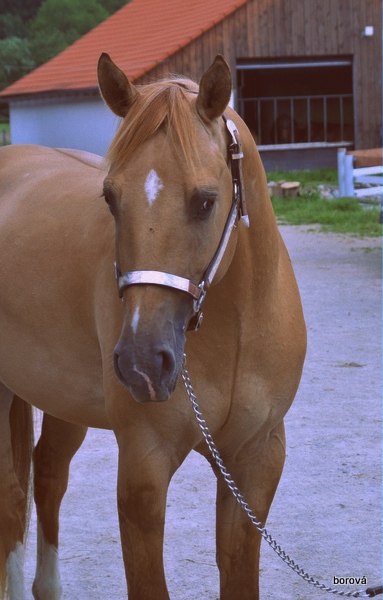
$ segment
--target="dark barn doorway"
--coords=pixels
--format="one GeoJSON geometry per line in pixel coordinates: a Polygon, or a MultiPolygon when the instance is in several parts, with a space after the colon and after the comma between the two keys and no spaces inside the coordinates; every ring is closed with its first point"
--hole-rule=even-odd
{"type": "Polygon", "coordinates": [[[238,110],[252,132],[267,168],[309,168],[320,166],[336,166],[337,147],[354,147],[354,112],[352,62],[350,57],[338,57],[331,59],[323,59],[285,59],[256,61],[248,60],[238,61],[237,70],[238,110]]]}

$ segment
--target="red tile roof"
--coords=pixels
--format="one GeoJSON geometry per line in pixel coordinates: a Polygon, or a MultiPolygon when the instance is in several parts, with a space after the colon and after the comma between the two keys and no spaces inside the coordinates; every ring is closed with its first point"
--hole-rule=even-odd
{"type": "Polygon", "coordinates": [[[242,5],[246,4],[247,0],[133,0],[58,55],[8,87],[0,93],[2,97],[66,90],[66,91],[97,88],[96,65],[101,52],[107,52],[131,80],[135,80],[209,29],[219,22],[242,5]]]}

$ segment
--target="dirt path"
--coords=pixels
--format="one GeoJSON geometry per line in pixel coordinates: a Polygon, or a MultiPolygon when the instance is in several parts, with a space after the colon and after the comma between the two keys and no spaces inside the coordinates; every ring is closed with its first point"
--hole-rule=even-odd
{"type": "MultiPolygon", "coordinates": [[[[367,577],[368,585],[381,581],[381,443],[382,439],[381,420],[381,299],[382,293],[380,240],[360,239],[308,231],[309,227],[280,227],[291,255],[302,296],[308,329],[309,348],[301,386],[292,408],[286,417],[287,455],[285,470],[268,520],[268,529],[292,557],[312,575],[332,585],[333,577],[367,577]]],[[[63,504],[61,522],[61,558],[64,593],[63,600],[121,600],[126,597],[115,502],[117,455],[113,433],[92,430],[72,464],[70,485],[63,504]]],[[[215,481],[209,467],[199,455],[192,453],[173,479],[168,500],[165,557],[170,594],[173,600],[216,600],[218,596],[218,576],[215,564],[214,531],[215,481]]],[[[262,600],[309,600],[332,597],[311,587],[288,569],[269,547],[263,545],[261,584],[262,600]]],[[[26,566],[28,588],[31,589],[35,560],[35,523],[33,519],[26,566]]]]}

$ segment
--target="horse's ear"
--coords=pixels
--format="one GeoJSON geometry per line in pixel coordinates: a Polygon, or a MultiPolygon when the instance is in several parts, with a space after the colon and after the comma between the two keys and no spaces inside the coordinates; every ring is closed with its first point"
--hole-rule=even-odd
{"type": "Polygon", "coordinates": [[[213,63],[203,75],[200,83],[199,92],[196,103],[197,110],[201,117],[206,121],[212,120],[221,116],[227,107],[230,100],[232,85],[231,73],[228,65],[222,55],[217,55],[213,63]]]}
{"type": "Polygon", "coordinates": [[[125,117],[132,105],[138,93],[137,89],[130,83],[125,75],[113,62],[107,53],[102,53],[98,63],[98,80],[101,94],[108,107],[118,116],[125,117]]]}

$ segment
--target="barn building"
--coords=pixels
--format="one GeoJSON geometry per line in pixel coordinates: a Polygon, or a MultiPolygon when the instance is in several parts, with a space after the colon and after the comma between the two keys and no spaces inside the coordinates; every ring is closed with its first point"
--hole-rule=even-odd
{"type": "Polygon", "coordinates": [[[60,54],[1,92],[0,101],[9,103],[12,143],[36,143],[54,147],[73,147],[104,154],[116,130],[117,120],[102,104],[97,87],[96,66],[100,53],[106,51],[135,84],[142,84],[174,73],[183,74],[198,81],[217,53],[223,54],[231,68],[233,76],[233,104],[250,128],[257,142],[266,168],[305,168],[336,165],[337,148],[363,149],[381,146],[382,131],[382,0],[162,0],[133,0],[60,54]]]}

